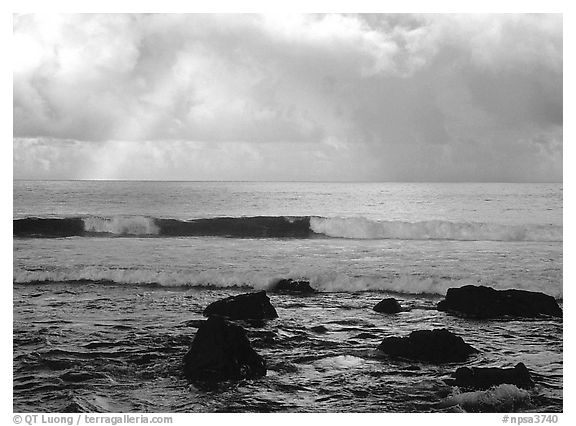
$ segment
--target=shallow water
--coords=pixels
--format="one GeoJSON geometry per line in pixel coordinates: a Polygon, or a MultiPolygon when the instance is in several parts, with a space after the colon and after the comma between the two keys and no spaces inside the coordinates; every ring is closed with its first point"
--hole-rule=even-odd
{"type": "Polygon", "coordinates": [[[203,237],[183,238],[119,238],[111,237],[93,238],[72,237],[53,239],[14,239],[14,282],[19,283],[42,281],[55,282],[84,280],[139,284],[159,284],[165,286],[245,286],[263,290],[275,279],[286,277],[310,279],[316,289],[324,291],[351,291],[376,290],[418,294],[424,293],[444,295],[448,288],[471,284],[488,285],[499,289],[516,288],[544,292],[558,298],[562,298],[562,243],[552,242],[437,241],[321,239],[246,239],[203,237]]]}
{"type": "Polygon", "coordinates": [[[267,360],[268,374],[265,378],[207,386],[189,384],[182,376],[181,363],[204,307],[212,301],[242,291],[238,289],[187,289],[88,283],[14,285],[14,411],[180,412],[217,411],[268,412],[443,412],[447,397],[457,391],[442,382],[460,365],[511,366],[523,361],[533,373],[537,387],[530,392],[530,399],[514,407],[498,405],[488,407],[490,411],[522,411],[557,412],[562,410],[562,321],[555,319],[479,321],[454,317],[435,310],[438,297],[396,296],[409,311],[394,315],[379,314],[370,309],[386,294],[378,292],[348,293],[335,292],[303,297],[283,295],[270,295],[280,317],[260,328],[248,327],[248,335],[254,348],[267,360]],[[391,359],[374,350],[384,337],[407,334],[415,329],[447,327],[482,352],[465,363],[454,363],[439,366],[391,359]]]}

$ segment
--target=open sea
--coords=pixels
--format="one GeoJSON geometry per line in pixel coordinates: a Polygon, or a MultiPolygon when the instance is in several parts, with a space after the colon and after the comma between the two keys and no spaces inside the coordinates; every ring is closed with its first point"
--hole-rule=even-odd
{"type": "Polygon", "coordinates": [[[62,181],[14,181],[13,346],[14,412],[471,412],[484,411],[559,412],[563,411],[562,320],[549,318],[484,320],[461,319],[435,309],[448,288],[470,284],[544,292],[562,302],[562,184],[315,183],[62,181]],[[182,375],[182,361],[206,306],[219,298],[266,288],[280,278],[306,278],[319,292],[311,296],[268,295],[280,318],[246,329],[253,348],[267,361],[268,373],[264,378],[202,386],[188,382],[182,375]],[[436,365],[389,358],[375,350],[383,338],[431,328],[448,328],[481,352],[463,363],[436,365]],[[522,361],[532,373],[536,387],[528,392],[507,384],[487,391],[467,392],[443,383],[458,366],[512,366],[522,361]],[[381,298],[393,296],[408,310],[394,315],[378,314],[371,309],[381,298]]]}

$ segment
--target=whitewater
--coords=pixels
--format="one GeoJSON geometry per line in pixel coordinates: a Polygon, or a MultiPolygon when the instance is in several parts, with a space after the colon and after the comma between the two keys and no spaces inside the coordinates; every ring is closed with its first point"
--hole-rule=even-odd
{"type": "Polygon", "coordinates": [[[74,218],[23,218],[14,221],[14,235],[18,237],[51,237],[111,235],[120,236],[174,236],[178,237],[189,236],[259,237],[264,238],[308,238],[316,236],[357,239],[447,240],[490,241],[562,241],[562,227],[554,225],[507,225],[483,223],[457,223],[437,220],[417,222],[391,221],[377,221],[364,218],[284,217],[228,217],[197,219],[186,221],[135,216],[118,216],[110,218],[96,217],[74,218]]]}
{"type": "Polygon", "coordinates": [[[435,306],[449,288],[473,284],[544,292],[563,303],[562,184],[455,184],[179,182],[72,182],[15,181],[13,221],[14,355],[15,410],[26,411],[284,411],[487,411],[500,409],[562,411],[562,322],[553,320],[470,323],[436,311],[435,306]],[[180,364],[205,305],[223,296],[270,288],[281,278],[305,279],[320,293],[306,298],[270,295],[281,317],[260,329],[249,329],[250,339],[270,364],[270,374],[261,382],[217,389],[218,398],[187,386],[180,375],[180,364]],[[471,363],[477,365],[510,366],[522,361],[540,377],[537,390],[529,392],[508,387],[474,393],[462,392],[442,384],[452,368],[416,367],[379,358],[374,350],[383,337],[406,334],[416,329],[440,327],[453,329],[483,350],[471,363]],[[376,302],[391,295],[410,309],[391,319],[370,310],[376,302]],[[66,380],[67,374],[81,374],[88,379],[79,386],[66,380]],[[121,391],[113,387],[120,379],[124,384],[121,391]]]}

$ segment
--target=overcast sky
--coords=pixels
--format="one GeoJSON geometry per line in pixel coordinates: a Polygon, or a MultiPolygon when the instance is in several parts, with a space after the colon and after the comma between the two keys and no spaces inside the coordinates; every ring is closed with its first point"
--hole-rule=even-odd
{"type": "Polygon", "coordinates": [[[234,15],[27,15],[14,17],[14,177],[41,179],[100,179],[400,181],[562,181],[562,15],[322,15],[280,16],[234,15]]]}

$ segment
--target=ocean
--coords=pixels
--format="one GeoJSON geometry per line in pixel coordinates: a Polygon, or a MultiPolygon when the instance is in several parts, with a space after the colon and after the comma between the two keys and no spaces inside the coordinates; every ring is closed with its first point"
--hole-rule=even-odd
{"type": "Polygon", "coordinates": [[[470,284],[538,291],[562,300],[562,184],[430,183],[294,183],[105,181],[14,181],[13,226],[14,412],[418,412],[485,411],[562,412],[563,358],[562,320],[553,318],[480,320],[463,319],[435,310],[448,288],[470,284]],[[187,382],[182,373],[182,361],[207,304],[228,296],[267,288],[280,278],[306,279],[319,292],[310,296],[268,294],[280,318],[246,329],[253,348],[265,358],[269,370],[264,378],[207,385],[187,382]],[[466,362],[436,365],[389,358],[375,350],[384,337],[406,335],[417,329],[447,328],[481,351],[466,362]],[[485,391],[465,392],[444,382],[458,366],[509,367],[523,361],[531,372],[537,387],[527,392],[508,384],[485,391]],[[406,310],[396,315],[377,314],[371,308],[384,297],[395,297],[406,310]]]}

